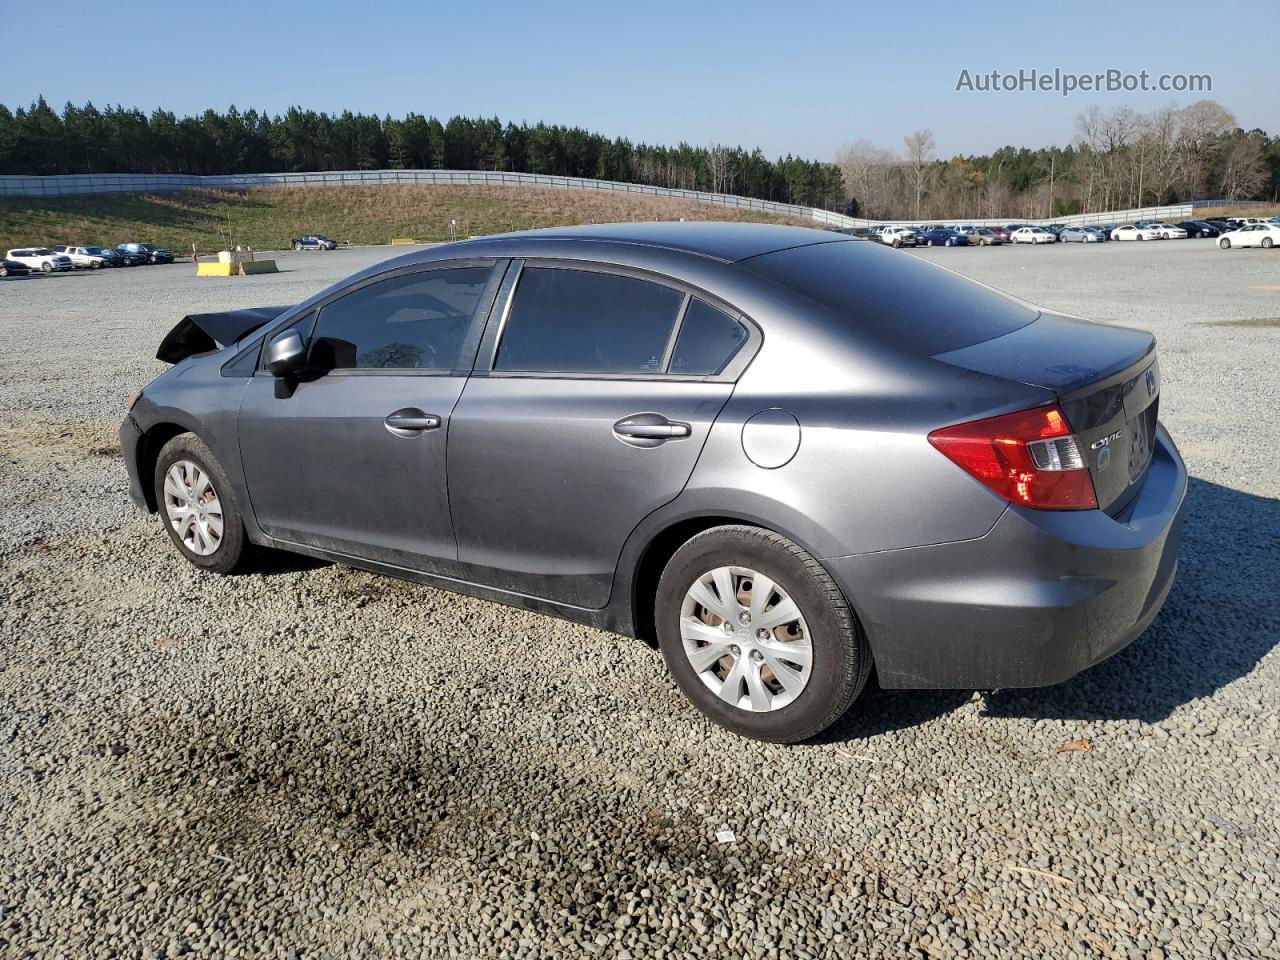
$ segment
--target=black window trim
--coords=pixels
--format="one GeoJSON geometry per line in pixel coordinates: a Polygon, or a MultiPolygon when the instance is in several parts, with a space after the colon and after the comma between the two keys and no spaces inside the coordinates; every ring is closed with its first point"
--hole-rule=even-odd
{"type": "MultiPolygon", "coordinates": [[[[468,257],[414,263],[377,273],[346,285],[317,300],[307,301],[272,321],[265,331],[254,333],[261,338],[247,349],[260,350],[271,337],[311,313],[311,325],[306,337],[308,352],[316,323],[323,308],[334,301],[376,283],[411,275],[449,269],[488,267],[491,271],[473,316],[459,356],[459,365],[451,369],[385,368],[356,368],[327,371],[316,382],[336,377],[367,376],[466,377],[471,375],[482,335],[507,266],[507,258],[468,257]]],[[[260,356],[253,376],[272,377],[262,366],[260,356]]],[[[236,359],[243,354],[243,350],[237,353],[236,359]]]]}
{"type": "Polygon", "coordinates": [[[706,291],[668,275],[645,269],[591,260],[528,257],[513,259],[508,266],[488,319],[472,376],[484,378],[567,380],[643,381],[735,383],[754,358],[763,342],[763,334],[758,325],[742,311],[706,291]],[[499,344],[509,319],[520,277],[526,267],[573,270],[608,274],[647,281],[675,290],[684,296],[666,346],[662,372],[648,373],[635,372],[613,373],[526,371],[494,370],[499,344]],[[742,324],[748,335],[718,375],[670,374],[668,367],[689,305],[695,296],[742,324]]]}

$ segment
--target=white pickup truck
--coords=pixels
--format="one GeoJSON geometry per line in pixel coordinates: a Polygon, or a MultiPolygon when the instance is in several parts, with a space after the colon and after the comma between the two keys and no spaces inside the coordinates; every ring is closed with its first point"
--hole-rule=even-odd
{"type": "Polygon", "coordinates": [[[100,246],[54,246],[53,251],[69,258],[75,268],[97,269],[110,265],[100,246]]]}

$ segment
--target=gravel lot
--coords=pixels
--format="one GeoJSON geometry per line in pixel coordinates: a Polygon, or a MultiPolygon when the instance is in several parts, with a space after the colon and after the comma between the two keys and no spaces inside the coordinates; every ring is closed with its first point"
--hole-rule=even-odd
{"type": "Polygon", "coordinates": [[[281,557],[235,579],[202,576],[178,557],[159,526],[130,507],[114,434],[128,396],[163,368],[151,358],[161,335],[186,311],[291,302],[400,248],[281,255],[282,275],[197,281],[189,264],[0,282],[0,955],[73,957],[692,956],[721,957],[1280,957],[1280,650],[1280,470],[1280,251],[1219,251],[1206,241],[923,251],[918,254],[1052,308],[1151,329],[1160,337],[1165,388],[1161,411],[1195,478],[1179,579],[1163,613],[1144,637],[1116,658],[1055,689],[1003,693],[871,691],[822,743],[786,748],[741,741],[704,722],[679,696],[655,652],[608,634],[347,569],[281,557]],[[1057,751],[1082,737],[1093,749],[1057,751]]]}

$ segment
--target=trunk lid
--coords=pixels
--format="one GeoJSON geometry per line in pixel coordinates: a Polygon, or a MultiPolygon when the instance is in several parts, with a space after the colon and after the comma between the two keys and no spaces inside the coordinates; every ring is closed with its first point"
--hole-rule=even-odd
{"type": "Polygon", "coordinates": [[[1148,332],[1053,314],[1042,314],[1036,321],[1004,336],[935,356],[937,360],[974,371],[1048,389],[1056,394],[1069,425],[1078,438],[1092,477],[1099,508],[1114,515],[1123,509],[1140,487],[1152,456],[1161,384],[1154,337],[1148,332]]]}

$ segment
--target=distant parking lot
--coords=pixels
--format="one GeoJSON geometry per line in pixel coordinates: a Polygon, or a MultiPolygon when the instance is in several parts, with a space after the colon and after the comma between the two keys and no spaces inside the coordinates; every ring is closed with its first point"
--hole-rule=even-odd
{"type": "Polygon", "coordinates": [[[276,558],[251,575],[222,579],[201,575],[175,555],[158,523],[130,507],[114,435],[129,396],[163,368],[153,357],[160,338],[185,313],[295,302],[353,271],[413,248],[372,247],[277,255],[280,275],[197,279],[190,263],[0,281],[0,870],[0,955],[148,956],[568,956],[652,957],[680,949],[709,956],[1060,957],[1274,956],[1280,932],[1277,765],[1280,761],[1280,537],[1280,251],[1217,249],[1211,240],[905,250],[1052,309],[1155,331],[1164,379],[1160,411],[1194,476],[1179,579],[1156,624],[1121,655],[1056,688],[1001,692],[869,692],[821,743],[788,748],[741,740],[707,723],[675,691],[658,655],[636,642],[529,613],[299,559],[276,558]]]}

